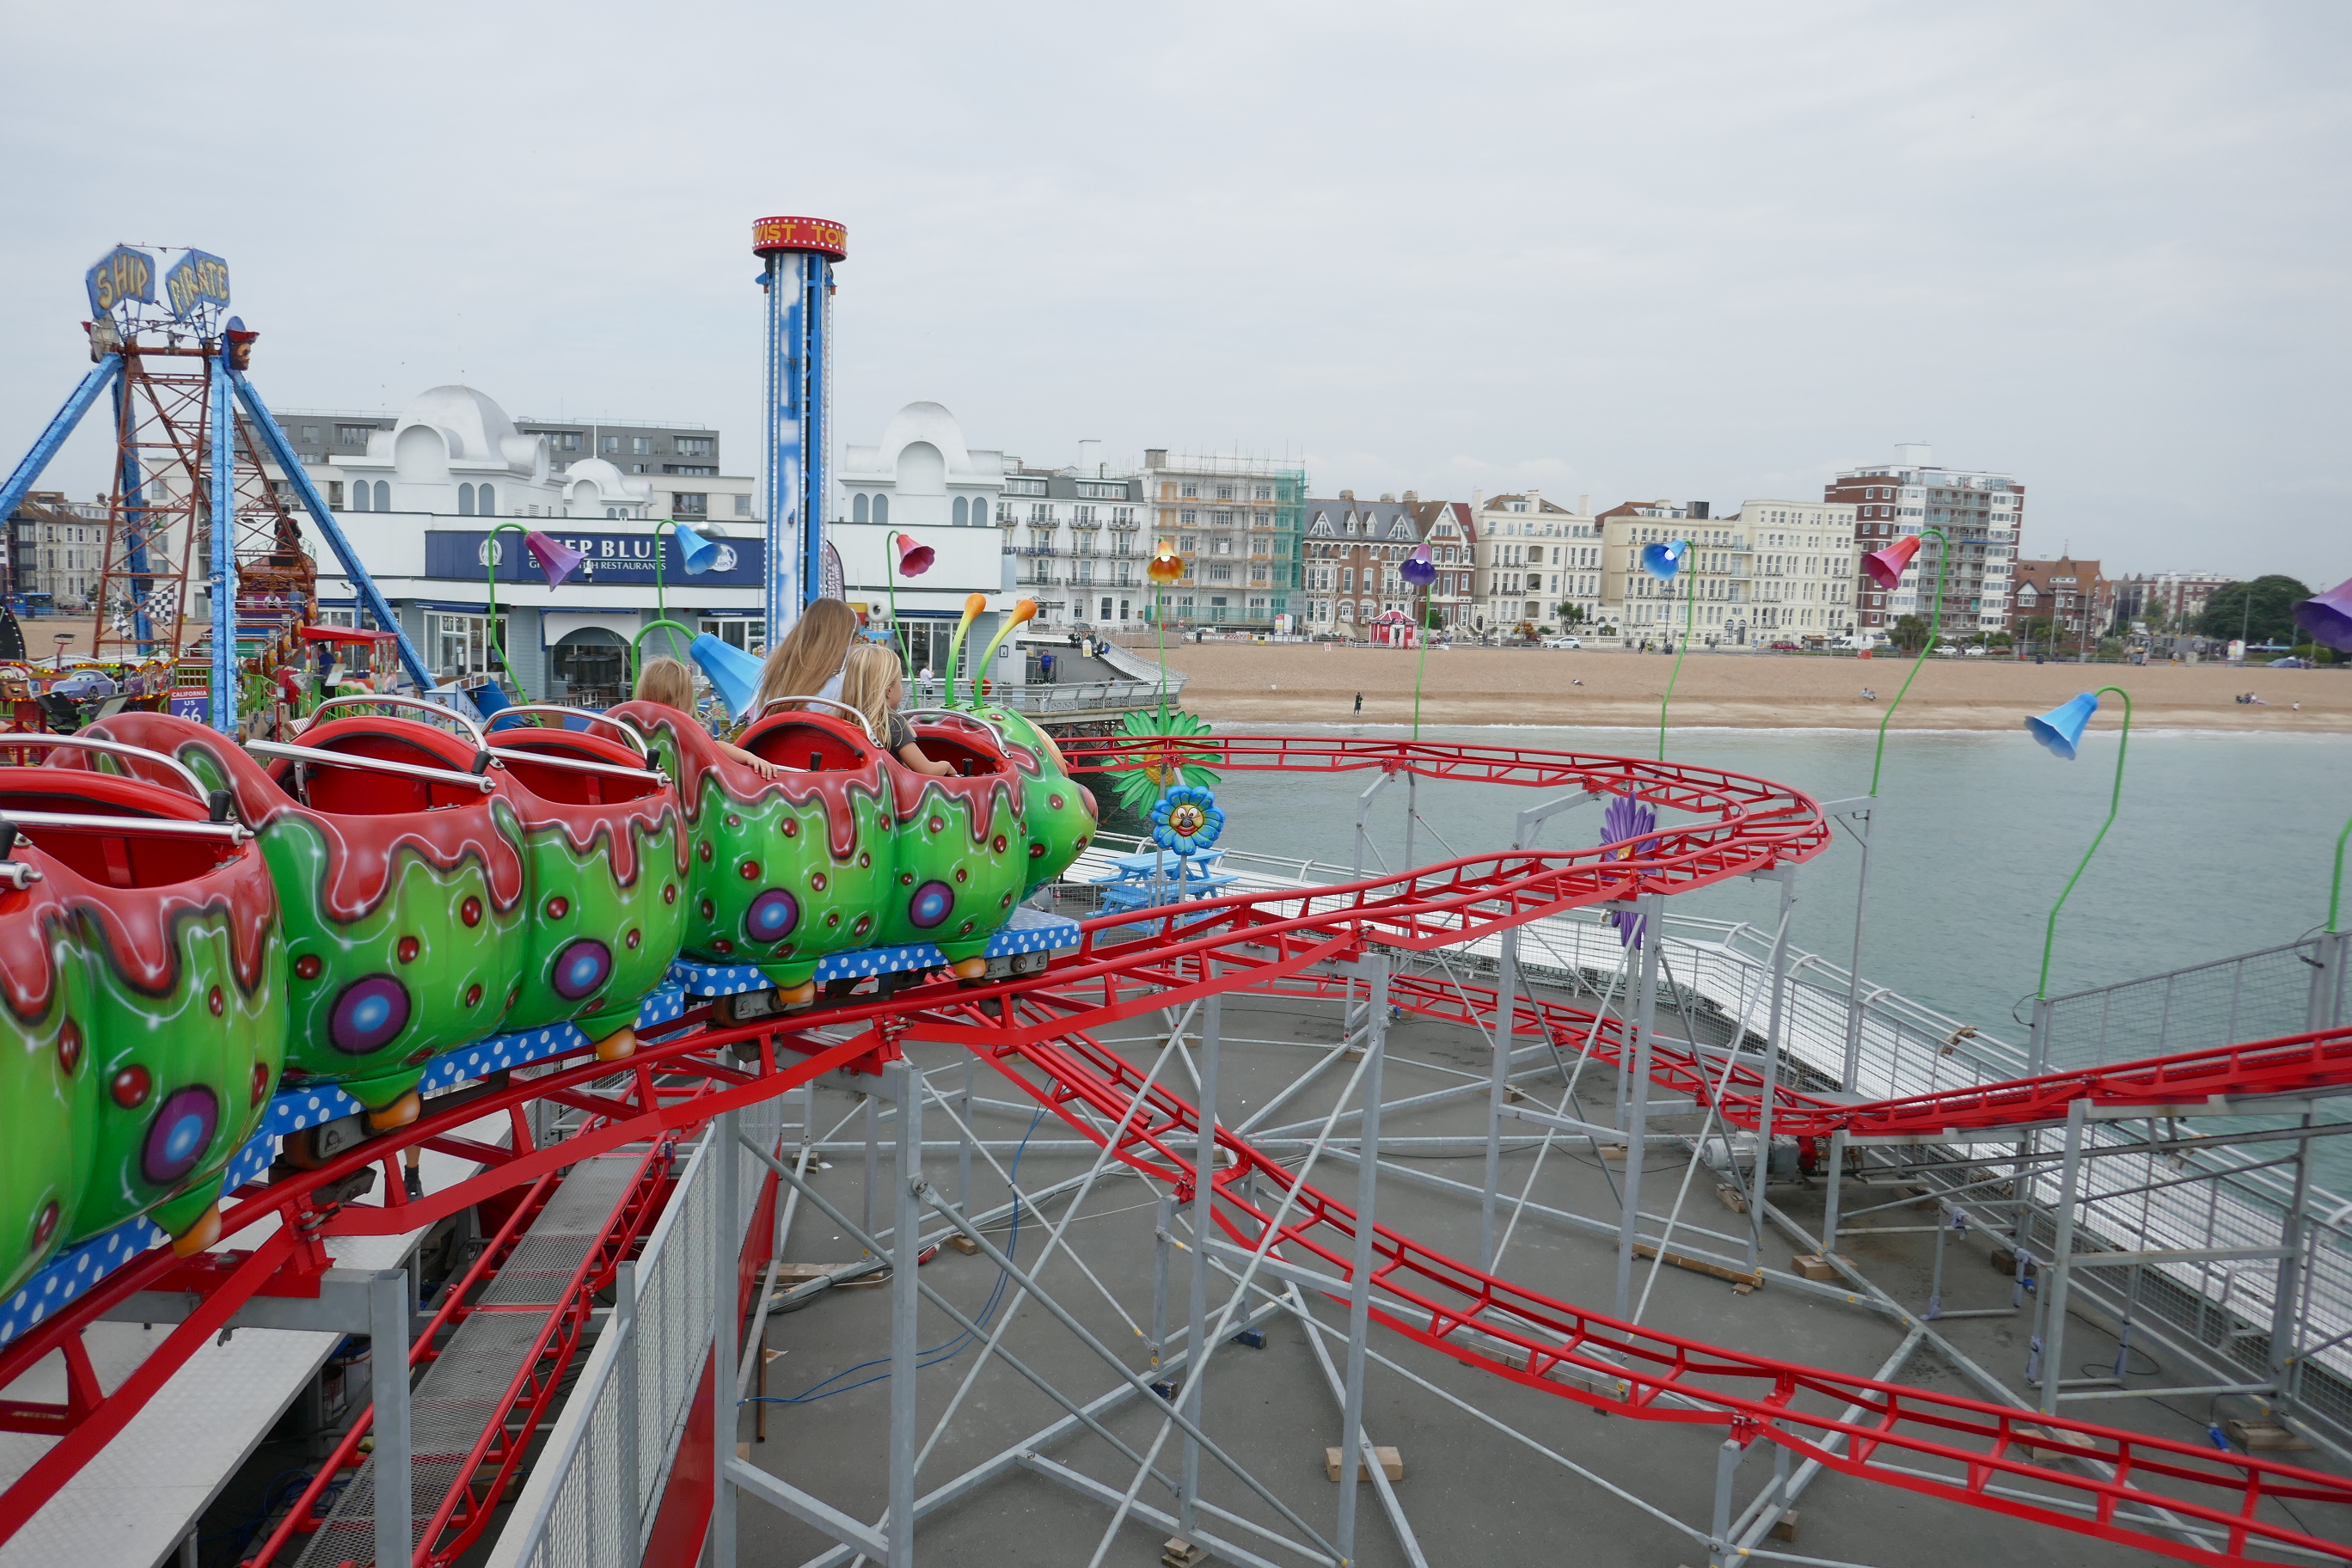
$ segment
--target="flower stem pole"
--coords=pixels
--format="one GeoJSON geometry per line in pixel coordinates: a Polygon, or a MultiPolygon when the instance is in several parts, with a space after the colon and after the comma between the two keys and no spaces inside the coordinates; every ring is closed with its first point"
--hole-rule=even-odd
{"type": "MultiPolygon", "coordinates": [[[[896,542],[899,535],[896,530],[886,532],[885,541],[886,558],[883,575],[890,610],[893,636],[900,647],[902,665],[911,664],[911,646],[907,638],[896,609],[895,595],[895,578],[897,563],[896,542]]],[[[953,707],[951,696],[948,706],[953,707]]]]}
{"type": "Polygon", "coordinates": [[[2119,809],[2131,715],[2131,700],[2128,693],[2116,686],[2101,687],[2095,695],[2102,696],[2112,691],[2123,700],[2124,718],[2115,773],[2109,812],[2090,846],[2053,907],[2045,927],[2045,942],[2037,993],[2038,999],[2047,1000],[2047,984],[2058,915],[2115,820],[2119,809]]]}
{"type": "Polygon", "coordinates": [[[1887,727],[1920,668],[1934,650],[1940,624],[1940,609],[1949,548],[1948,536],[1942,530],[1930,527],[1920,530],[1920,537],[1934,536],[1938,542],[1937,581],[1931,613],[1931,622],[1927,639],[1894,700],[1886,709],[1879,726],[1870,795],[1877,795],[1887,727]]]}
{"type": "Polygon", "coordinates": [[[2334,871],[2326,930],[2330,932],[2340,931],[2339,918],[2347,838],[2352,840],[2352,818],[2347,818],[2345,827],[2339,834],[2336,846],[2334,860],[2334,871]]]}
{"type": "MultiPolygon", "coordinates": [[[[1686,652],[1695,621],[1696,574],[1695,570],[1690,574],[1689,591],[1686,595],[1685,638],[1677,650],[1675,662],[1661,705],[1657,759],[1664,762],[1665,755],[1665,742],[1668,707],[1683,658],[1686,652]]],[[[1685,542],[1685,556],[1691,546],[1685,542]]]]}
{"type": "Polygon", "coordinates": [[[1419,736],[1423,679],[1425,670],[1428,634],[1429,604],[1428,592],[1424,589],[1420,623],[1416,629],[1418,641],[1420,645],[1414,693],[1412,737],[1417,742],[1419,736]]]}
{"type": "Polygon", "coordinates": [[[497,657],[500,667],[514,682],[518,694],[529,701],[530,694],[515,670],[498,634],[499,616],[496,602],[496,574],[499,557],[498,536],[506,531],[513,531],[527,538],[530,531],[519,523],[502,522],[494,525],[488,533],[484,552],[488,583],[488,615],[486,618],[486,641],[497,657]]]}

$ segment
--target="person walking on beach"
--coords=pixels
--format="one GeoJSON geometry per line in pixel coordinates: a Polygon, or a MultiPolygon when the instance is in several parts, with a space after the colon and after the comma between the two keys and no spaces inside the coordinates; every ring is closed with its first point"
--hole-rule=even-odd
{"type": "Polygon", "coordinates": [[[1354,699],[1354,712],[1360,715],[1361,711],[1363,700],[1361,692],[1357,692],[1354,699]]]}

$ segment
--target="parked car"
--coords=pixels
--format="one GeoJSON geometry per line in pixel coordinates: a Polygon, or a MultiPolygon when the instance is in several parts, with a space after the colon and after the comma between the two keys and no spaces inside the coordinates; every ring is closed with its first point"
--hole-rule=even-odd
{"type": "Polygon", "coordinates": [[[1583,646],[1579,638],[1572,636],[1563,636],[1543,639],[1541,646],[1548,648],[1565,649],[1580,649],[1583,646]]]}
{"type": "Polygon", "coordinates": [[[1963,657],[1973,658],[1979,658],[1986,657],[1988,650],[1984,646],[1970,646],[1964,650],[1963,657]]]}
{"type": "Polygon", "coordinates": [[[1792,653],[1801,652],[1800,645],[1794,641],[1783,639],[1771,642],[1769,646],[1769,651],[1792,653]]]}

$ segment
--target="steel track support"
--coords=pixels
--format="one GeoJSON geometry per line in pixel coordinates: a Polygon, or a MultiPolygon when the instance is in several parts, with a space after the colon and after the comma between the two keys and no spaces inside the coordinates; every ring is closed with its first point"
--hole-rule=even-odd
{"type": "MultiPolygon", "coordinates": [[[[1757,1152],[1749,1196],[1750,1233],[1747,1257],[1751,1268],[1760,1263],[1764,1220],[1762,1198],[1769,1182],[1773,1119],[1783,1043],[1784,1004],[1789,967],[1788,933],[1795,900],[1794,868],[1781,868],[1774,874],[1780,889],[1780,911],[1770,959],[1771,973],[1764,1071],[1756,1133],[1757,1152]]],[[[1854,1020],[1849,1019],[1849,1080],[1853,1072],[1852,1053],[1859,1043],[1854,1020]]],[[[1727,1153],[1733,1131],[1727,1121],[1723,1129],[1727,1153]]],[[[1745,1003],[1742,1016],[1735,1026],[1745,1028],[1745,1003]]],[[[1742,1042],[1736,1037],[1731,1044],[1736,1054],[1742,1042]]]]}
{"type": "MultiPolygon", "coordinates": [[[[1655,1025],[1659,956],[1663,942],[1663,898],[1647,893],[1634,901],[1641,921],[1642,959],[1633,1028],[1634,1036],[1629,1099],[1618,1128],[1628,1134],[1614,1296],[1614,1314],[1620,1321],[1630,1321],[1636,1239],[1639,1231],[1641,1179],[1646,1147],[1652,1041],[1655,1025]]],[[[1618,1081],[1624,1087],[1627,1075],[1621,1071],[1618,1081]]]]}
{"type": "MultiPolygon", "coordinates": [[[[1363,1441],[1362,1396],[1375,1258],[1375,1212],[1379,1161],[1370,1158],[1360,1160],[1340,1442],[1340,1487],[1335,1543],[1341,1560],[1353,1563],[1360,1462],[1378,1463],[1363,1441]]],[[[1362,1137],[1366,1149],[1377,1151],[1389,994],[1389,966],[1385,955],[1373,954],[1362,963],[1370,1004],[1366,1039],[1367,1060],[1361,1079],[1362,1137]]],[[[1487,1194],[1489,1227],[1493,1193],[1491,1155],[1487,1194]]]]}
{"type": "Polygon", "coordinates": [[[895,1229],[892,1242],[889,1456],[889,1510],[887,1526],[890,1568],[913,1568],[915,1558],[915,1461],[918,1440],[918,1312],[922,1210],[921,1096],[911,1066],[902,1058],[885,1067],[887,1090],[896,1101],[898,1139],[893,1187],[895,1229]]]}
{"type": "Polygon", "coordinates": [[[2079,1193],[2088,1101],[2078,1098],[2069,1107],[2053,1252],[2041,1296],[2043,1331],[2038,1341],[2041,1350],[2041,1409],[2044,1415],[2056,1415],[2065,1372],[2063,1347],[2076,1204],[2079,1193]]]}
{"type": "MultiPolygon", "coordinates": [[[[1213,1224],[1222,1025],[1222,993],[1212,993],[1203,1002],[1198,1066],[1202,1078],[1195,1155],[1192,1225],[1193,1238],[1188,1302],[1188,1350],[1197,1361],[1202,1358],[1208,1319],[1209,1266],[1206,1243],[1213,1224]]],[[[1183,1442],[1178,1515],[1180,1537],[1192,1541],[1198,1522],[1201,1447],[1188,1433],[1183,1442]]],[[[1202,1419],[1203,1379],[1189,1378],[1181,1404],[1188,1421],[1198,1428],[1202,1419]]]]}
{"type": "MultiPolygon", "coordinates": [[[[2288,1404],[2294,1389],[2299,1327],[2303,1321],[2302,1300],[2306,1282],[2305,1211],[2309,1202],[2311,1139],[2297,1140],[2294,1180],[2289,1202],[2282,1220],[2280,1245],[2285,1254],[2279,1261],[2268,1353],[2269,1369],[2275,1384],[2275,1396],[2282,1405],[2288,1404]]],[[[2314,1125],[2314,1114],[2306,1112],[2301,1120],[2305,1129],[2314,1125]]]]}
{"type": "Polygon", "coordinates": [[[1725,1568],[1737,1552],[1730,1543],[1732,1530],[1732,1500],[1737,1473],[1747,1449],[1736,1437],[1727,1437],[1719,1447],[1717,1453],[1716,1481],[1709,1542],[1709,1568],[1725,1568]]]}
{"type": "Polygon", "coordinates": [[[712,1401],[709,1414],[715,1477],[708,1555],[713,1568],[734,1568],[736,1545],[736,1487],[727,1480],[729,1464],[735,1456],[740,1408],[733,1373],[740,1326],[738,1281],[741,1239],[740,1202],[740,1110],[729,1110],[715,1118],[709,1134],[713,1168],[711,1290],[712,1401]]]}
{"type": "Polygon", "coordinates": [[[383,1372],[373,1383],[373,1445],[376,1561],[381,1563],[406,1563],[410,1552],[413,1524],[412,1427],[409,1377],[410,1321],[407,1276],[404,1270],[375,1274],[367,1286],[371,1358],[383,1372]]]}
{"type": "Polygon", "coordinates": [[[1840,1229],[1842,1192],[1847,1144],[1847,1130],[1842,1126],[1833,1130],[1829,1145],[1825,1203],[1821,1238],[1822,1255],[1826,1258],[1836,1252],[1840,1229]]]}
{"type": "MultiPolygon", "coordinates": [[[[1519,927],[1507,927],[1499,938],[1500,952],[1487,1097],[1486,1142],[1481,1202],[1479,1266],[1483,1271],[1493,1270],[1496,1242],[1496,1210],[1500,1174],[1502,1123],[1505,1119],[1519,976],[1517,963],[1519,927]]],[[[1383,972],[1382,987],[1385,995],[1386,977],[1383,972]]]]}

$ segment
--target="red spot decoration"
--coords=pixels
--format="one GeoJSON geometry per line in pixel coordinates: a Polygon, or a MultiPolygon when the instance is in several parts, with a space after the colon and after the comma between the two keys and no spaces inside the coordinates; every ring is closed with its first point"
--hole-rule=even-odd
{"type": "Polygon", "coordinates": [[[134,1064],[119,1070],[111,1079],[110,1087],[112,1099],[117,1104],[125,1108],[134,1108],[146,1101],[152,1088],[152,1077],[146,1068],[134,1064]]]}

